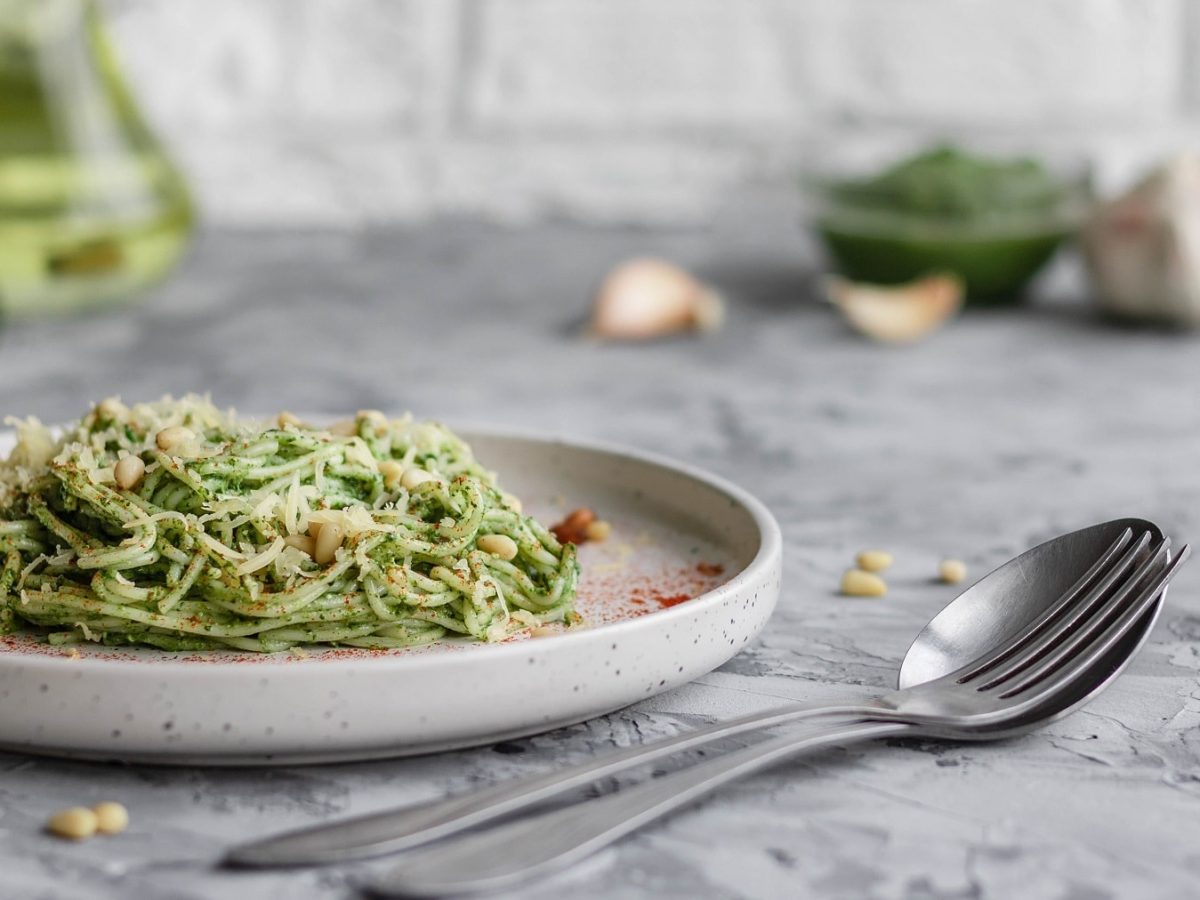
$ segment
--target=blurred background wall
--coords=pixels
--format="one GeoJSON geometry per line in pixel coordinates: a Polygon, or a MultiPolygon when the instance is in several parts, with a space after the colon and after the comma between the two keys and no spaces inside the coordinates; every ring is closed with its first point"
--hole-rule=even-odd
{"type": "Polygon", "coordinates": [[[1083,152],[1095,161],[1101,184],[1119,185],[1146,162],[1200,133],[1200,3],[1173,0],[389,0],[104,0],[117,48],[148,114],[188,171],[207,218],[219,224],[351,226],[467,213],[512,222],[564,216],[589,221],[694,223],[730,210],[787,210],[795,175],[806,155],[850,137],[884,143],[965,130],[1019,135],[1021,144],[1083,152]]]}

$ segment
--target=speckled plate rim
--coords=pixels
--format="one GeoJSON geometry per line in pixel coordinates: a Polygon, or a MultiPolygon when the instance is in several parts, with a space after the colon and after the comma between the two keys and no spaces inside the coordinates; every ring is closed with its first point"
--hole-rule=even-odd
{"type": "MultiPolygon", "coordinates": [[[[683,620],[722,604],[729,597],[764,579],[782,559],[782,534],[776,519],[762,501],[723,477],[665,455],[600,440],[581,440],[533,431],[480,427],[454,427],[469,444],[480,439],[531,441],[569,451],[582,450],[632,460],[681,475],[724,494],[751,517],[758,532],[759,546],[751,561],[724,582],[681,605],[652,611],[646,615],[555,636],[554,643],[561,648],[573,642],[592,641],[598,631],[616,638],[659,627],[676,620],[683,620]]],[[[401,669],[416,668],[424,669],[462,665],[462,656],[453,653],[410,655],[368,655],[314,661],[325,670],[351,669],[364,667],[401,669]]],[[[163,659],[153,662],[154,673],[191,671],[203,664],[206,678],[246,677],[246,665],[234,662],[163,659]]],[[[480,661],[507,655],[529,655],[529,645],[523,642],[471,647],[471,659],[480,661]]],[[[79,664],[78,660],[41,654],[22,654],[18,651],[13,651],[35,671],[79,664]]],[[[272,668],[293,668],[297,661],[268,655],[255,659],[254,672],[259,673],[272,668]]],[[[125,668],[142,663],[119,659],[87,658],[88,669],[125,668]]],[[[6,451],[13,431],[0,429],[0,448],[6,451]]]]}

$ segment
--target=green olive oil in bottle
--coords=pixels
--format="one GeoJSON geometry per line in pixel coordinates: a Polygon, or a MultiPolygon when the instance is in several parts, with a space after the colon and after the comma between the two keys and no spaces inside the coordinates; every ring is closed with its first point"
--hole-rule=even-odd
{"type": "Polygon", "coordinates": [[[183,180],[144,123],[120,75],[95,0],[0,0],[0,302],[6,314],[16,317],[70,312],[129,299],[164,276],[178,261],[192,228],[192,208],[183,180]]]}

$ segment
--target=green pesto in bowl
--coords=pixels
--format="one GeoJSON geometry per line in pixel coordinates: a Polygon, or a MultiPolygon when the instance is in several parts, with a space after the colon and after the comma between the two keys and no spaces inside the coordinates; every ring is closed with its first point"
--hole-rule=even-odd
{"type": "Polygon", "coordinates": [[[1076,230],[1090,195],[1086,176],[1058,174],[1034,159],[981,157],[952,147],[938,147],[897,163],[878,174],[864,178],[809,179],[808,184],[817,208],[813,223],[839,272],[852,280],[883,284],[902,283],[936,271],[952,271],[964,280],[969,301],[989,303],[1015,301],[1066,238],[1076,230]]]}

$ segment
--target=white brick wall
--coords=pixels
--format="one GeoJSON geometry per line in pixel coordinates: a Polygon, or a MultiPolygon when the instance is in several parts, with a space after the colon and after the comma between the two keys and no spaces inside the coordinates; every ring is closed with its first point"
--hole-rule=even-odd
{"type": "Polygon", "coordinates": [[[697,128],[725,131],[776,126],[795,115],[798,99],[791,84],[784,48],[775,39],[770,8],[764,4],[705,0],[485,0],[479,7],[477,55],[464,88],[468,122],[490,131],[650,132],[697,128]]]}
{"type": "Polygon", "coordinates": [[[1166,116],[1176,109],[1181,83],[1183,5],[1175,0],[886,0],[853,0],[837,4],[839,14],[815,42],[809,33],[792,46],[804,70],[806,87],[823,111],[860,121],[1000,123],[1036,127],[1116,121],[1135,122],[1166,116]]]}
{"type": "Polygon", "coordinates": [[[1020,144],[1081,151],[1118,179],[1154,156],[1200,137],[1200,67],[1191,60],[1200,45],[1200,10],[1180,0],[105,0],[116,44],[149,116],[186,165],[211,220],[240,224],[296,223],[343,226],[459,213],[520,220],[555,214],[616,221],[705,222],[719,209],[749,201],[791,202],[794,173],[813,145],[908,143],[918,136],[992,131],[1020,144]]]}

